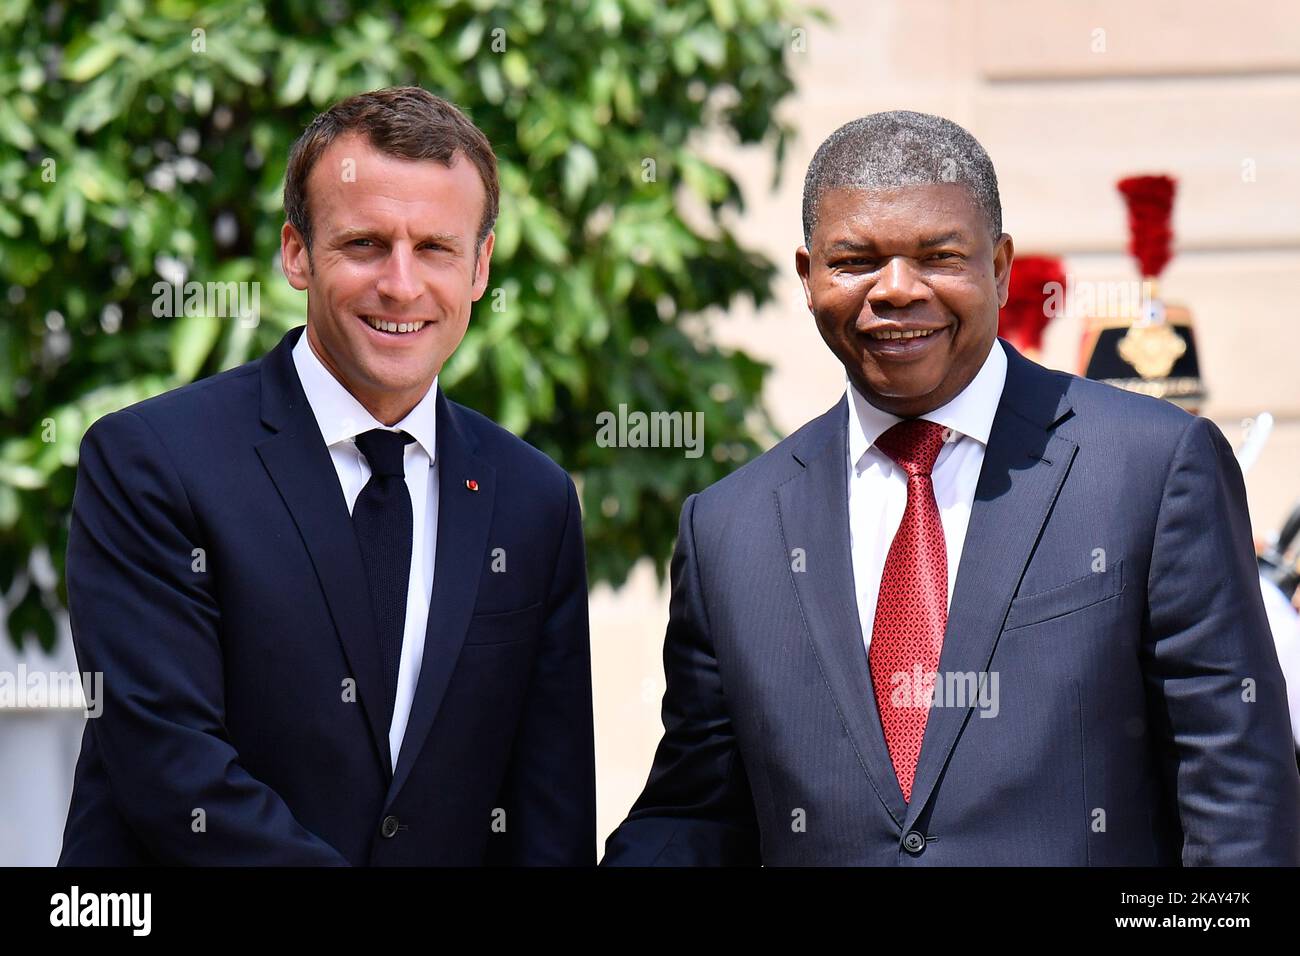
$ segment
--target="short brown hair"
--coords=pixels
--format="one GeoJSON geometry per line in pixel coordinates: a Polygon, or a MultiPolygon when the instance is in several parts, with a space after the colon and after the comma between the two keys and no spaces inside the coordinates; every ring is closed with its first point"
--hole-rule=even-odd
{"type": "Polygon", "coordinates": [[[292,146],[285,174],[284,201],[287,220],[301,233],[309,255],[312,242],[312,228],[306,186],[310,172],[326,148],[344,133],[357,132],[365,137],[374,149],[407,160],[435,160],[450,168],[460,151],[476,166],[485,188],[486,199],[475,248],[475,254],[494,226],[499,210],[499,188],[496,157],[487,138],[455,105],[421,88],[408,86],[387,88],[351,96],[317,116],[292,146]]]}

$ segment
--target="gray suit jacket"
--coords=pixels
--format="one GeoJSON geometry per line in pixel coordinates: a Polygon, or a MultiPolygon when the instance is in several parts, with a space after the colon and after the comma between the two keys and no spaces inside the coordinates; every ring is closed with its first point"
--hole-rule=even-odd
{"type": "Polygon", "coordinates": [[[848,534],[845,400],[730,477],[685,502],[672,568],[672,599],[665,648],[664,731],[645,790],[607,844],[606,864],[1131,865],[1300,864],[1300,780],[1292,751],[1284,686],[1262,604],[1241,475],[1227,441],[1213,424],[1167,403],[1039,367],[1005,344],[1010,365],[982,467],[954,590],[939,669],[946,698],[930,711],[910,804],[903,800],[884,741],[857,613],[848,534]]]}

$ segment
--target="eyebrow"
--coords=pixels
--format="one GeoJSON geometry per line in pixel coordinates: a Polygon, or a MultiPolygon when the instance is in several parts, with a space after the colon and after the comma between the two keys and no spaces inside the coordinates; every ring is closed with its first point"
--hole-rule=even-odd
{"type": "MultiPolygon", "coordinates": [[[[433,233],[418,237],[417,244],[432,243],[447,247],[453,251],[460,251],[460,238],[454,234],[446,233],[433,233]]],[[[335,236],[335,240],[340,243],[345,243],[354,239],[361,238],[380,239],[385,238],[379,230],[353,227],[342,231],[335,236]]]]}
{"type": "Polygon", "coordinates": [[[957,242],[964,241],[964,234],[959,230],[954,230],[938,236],[930,237],[921,240],[918,245],[922,248],[930,248],[947,244],[953,242],[957,242]]]}
{"type": "MultiPolygon", "coordinates": [[[[875,252],[877,247],[871,240],[842,239],[830,244],[827,248],[827,253],[846,252],[875,252]]],[[[917,243],[920,248],[927,249],[944,245],[951,242],[964,240],[964,234],[959,230],[955,230],[943,234],[924,238],[917,243]]]]}

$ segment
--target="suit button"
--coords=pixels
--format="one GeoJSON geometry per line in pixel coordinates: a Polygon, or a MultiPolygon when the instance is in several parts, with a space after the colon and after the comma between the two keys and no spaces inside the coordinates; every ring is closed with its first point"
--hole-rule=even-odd
{"type": "Polygon", "coordinates": [[[918,831],[912,830],[907,833],[903,839],[903,846],[909,853],[918,854],[924,849],[926,841],[924,836],[918,831]]]}
{"type": "Polygon", "coordinates": [[[381,835],[385,838],[391,838],[395,836],[399,828],[399,821],[396,816],[390,815],[383,819],[381,827],[381,835]]]}

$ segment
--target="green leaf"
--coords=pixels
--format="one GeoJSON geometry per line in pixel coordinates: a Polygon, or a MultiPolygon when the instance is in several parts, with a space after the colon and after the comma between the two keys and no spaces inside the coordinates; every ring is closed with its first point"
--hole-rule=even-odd
{"type": "Polygon", "coordinates": [[[286,105],[298,102],[306,93],[309,81],[312,74],[313,60],[304,54],[299,54],[293,58],[292,65],[285,80],[278,91],[276,99],[280,105],[286,105]]]}
{"type": "Polygon", "coordinates": [[[470,20],[461,31],[453,47],[453,58],[459,62],[464,62],[474,57],[479,49],[484,32],[485,24],[483,20],[475,18],[470,20]]]}
{"type": "Polygon", "coordinates": [[[23,645],[28,638],[34,638],[37,644],[48,653],[54,648],[55,634],[54,620],[45,608],[41,598],[41,593],[34,584],[29,584],[29,588],[23,599],[8,612],[7,628],[14,643],[19,646],[23,645]]]}
{"type": "Polygon", "coordinates": [[[505,99],[505,89],[500,69],[497,64],[495,58],[483,58],[478,65],[478,72],[480,88],[485,99],[490,103],[499,104],[505,99]]]}
{"type": "Polygon", "coordinates": [[[47,482],[44,475],[39,469],[28,465],[4,461],[0,461],[0,485],[7,485],[13,488],[29,490],[43,488],[47,482]]]}
{"type": "Polygon", "coordinates": [[[339,74],[333,61],[328,59],[319,63],[309,85],[309,98],[315,105],[326,105],[328,100],[333,96],[338,85],[339,74]]]}
{"type": "Polygon", "coordinates": [[[717,28],[711,25],[704,25],[691,32],[687,38],[692,48],[699,58],[711,67],[716,68],[721,67],[725,59],[725,37],[717,28]]]}
{"type": "Polygon", "coordinates": [[[220,333],[222,321],[219,317],[204,315],[183,315],[175,320],[173,325],[170,352],[173,372],[181,383],[192,381],[212,350],[220,333]]]}
{"type": "Polygon", "coordinates": [[[523,232],[525,241],[541,258],[553,264],[561,264],[567,257],[566,243],[560,231],[549,217],[539,213],[525,217],[523,221],[523,232]]]}
{"type": "Polygon", "coordinates": [[[123,52],[121,42],[101,40],[91,35],[83,35],[75,40],[66,48],[61,68],[62,75],[73,82],[84,83],[99,75],[120,57],[123,52]]]}
{"type": "Polygon", "coordinates": [[[715,23],[722,31],[729,31],[736,25],[737,15],[734,0],[708,0],[708,5],[715,23]]]}
{"type": "Polygon", "coordinates": [[[502,61],[502,71],[506,79],[512,86],[519,88],[523,87],[530,81],[531,73],[527,58],[517,49],[509,49],[504,55],[502,61]]]}
{"type": "MultiPolygon", "coordinates": [[[[21,501],[16,490],[7,484],[0,484],[0,531],[5,531],[13,528],[17,522],[21,506],[21,501]]],[[[11,583],[11,578],[6,579],[4,575],[0,575],[0,591],[7,590],[11,583]]],[[[0,560],[12,563],[13,555],[12,551],[7,551],[0,555],[0,560]]]]}
{"type": "Polygon", "coordinates": [[[35,147],[36,141],[32,131],[19,115],[12,105],[6,100],[0,98],[0,137],[19,149],[26,151],[35,147]]]}
{"type": "Polygon", "coordinates": [[[250,86],[259,86],[264,82],[265,76],[264,72],[256,61],[246,55],[232,45],[222,43],[218,52],[211,52],[209,56],[214,56],[230,75],[250,86]]]}
{"type": "Polygon", "coordinates": [[[597,172],[596,159],[591,150],[581,143],[574,143],[566,153],[563,181],[564,196],[571,202],[583,195],[596,178],[597,172]]]}
{"type": "Polygon", "coordinates": [[[210,79],[206,76],[200,76],[195,79],[192,92],[192,97],[195,113],[205,116],[211,112],[214,94],[214,88],[210,79]]]}

